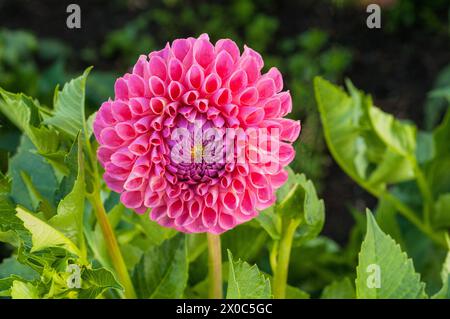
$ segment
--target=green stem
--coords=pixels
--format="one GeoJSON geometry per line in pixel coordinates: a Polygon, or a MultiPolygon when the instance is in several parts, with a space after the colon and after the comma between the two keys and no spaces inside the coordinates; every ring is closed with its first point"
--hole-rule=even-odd
{"type": "Polygon", "coordinates": [[[276,267],[274,271],[273,284],[273,292],[274,298],[279,299],[284,299],[286,295],[286,289],[287,285],[288,273],[289,262],[291,251],[293,239],[295,232],[301,221],[297,220],[290,220],[283,234],[278,246],[278,258],[276,263],[276,267]]]}
{"type": "Polygon", "coordinates": [[[433,209],[433,204],[434,202],[432,193],[424,175],[415,158],[413,164],[415,175],[416,173],[417,182],[418,186],[423,198],[424,206],[424,219],[425,225],[430,226],[431,222],[431,216],[433,209]]]}
{"type": "Polygon", "coordinates": [[[446,247],[445,239],[441,234],[436,232],[428,225],[423,223],[417,216],[408,206],[403,203],[390,193],[387,193],[383,195],[385,199],[392,203],[396,208],[400,214],[404,216],[410,222],[415,225],[418,229],[439,245],[446,247]]]}
{"type": "Polygon", "coordinates": [[[209,288],[209,298],[214,299],[223,299],[222,288],[222,260],[221,247],[220,236],[215,234],[207,233],[208,247],[208,266],[209,288]]]}
{"type": "Polygon", "coordinates": [[[109,221],[107,214],[101,201],[100,194],[97,188],[90,197],[92,203],[96,214],[97,220],[100,226],[107,248],[109,254],[114,268],[120,282],[124,288],[124,294],[126,298],[132,299],[136,298],[136,294],[127,269],[121,252],[113,230],[109,221]]]}

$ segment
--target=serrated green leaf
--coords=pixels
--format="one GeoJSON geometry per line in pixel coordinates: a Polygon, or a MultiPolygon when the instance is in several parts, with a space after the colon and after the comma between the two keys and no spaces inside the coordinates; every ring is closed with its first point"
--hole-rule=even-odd
{"type": "Polygon", "coordinates": [[[51,247],[59,247],[63,248],[72,253],[78,256],[82,256],[78,248],[72,241],[59,231],[54,228],[45,222],[23,208],[19,206],[16,209],[16,215],[19,219],[23,221],[24,227],[31,233],[32,241],[32,245],[31,252],[35,252],[51,247]]]}
{"type": "Polygon", "coordinates": [[[343,170],[359,184],[374,195],[378,196],[384,192],[389,184],[407,181],[414,178],[414,158],[416,146],[416,128],[412,125],[398,121],[390,115],[373,106],[371,98],[359,91],[348,81],[350,95],[346,94],[343,90],[327,81],[317,77],[314,81],[315,93],[327,144],[333,156],[343,170]]]}
{"type": "Polygon", "coordinates": [[[14,299],[39,299],[39,292],[37,287],[30,283],[17,280],[14,280],[14,281],[11,288],[11,297],[14,299]]]}
{"type": "Polygon", "coordinates": [[[355,289],[351,281],[348,277],[344,278],[344,279],[332,282],[331,284],[324,288],[323,293],[322,291],[321,299],[354,299],[355,297],[355,289]]]}
{"type": "Polygon", "coordinates": [[[81,274],[82,282],[82,288],[78,295],[78,298],[83,299],[91,299],[96,298],[104,292],[109,289],[113,289],[122,290],[122,286],[118,283],[113,274],[109,271],[103,268],[98,269],[84,269],[81,274]]]}
{"type": "Polygon", "coordinates": [[[442,287],[436,294],[431,297],[434,299],[450,299],[450,252],[448,252],[441,271],[442,287]]]}
{"type": "Polygon", "coordinates": [[[135,268],[132,276],[136,292],[139,298],[181,298],[186,287],[188,275],[187,246],[185,236],[180,234],[171,239],[164,241],[160,246],[152,247],[145,252],[140,261],[135,268]]]}
{"type": "Polygon", "coordinates": [[[36,210],[40,203],[40,199],[44,199],[53,206],[54,202],[55,192],[58,187],[58,183],[52,167],[47,163],[43,157],[36,153],[36,149],[31,142],[26,136],[22,136],[20,145],[15,155],[10,160],[8,174],[11,178],[11,197],[15,202],[24,206],[30,210],[36,210]],[[26,184],[24,180],[24,173],[29,179],[26,184]],[[34,187],[27,187],[27,183],[34,187]]]}
{"type": "Polygon", "coordinates": [[[75,138],[79,131],[84,131],[86,126],[85,121],[86,121],[85,114],[85,88],[86,80],[91,68],[87,68],[80,77],[73,79],[68,83],[65,84],[61,92],[57,91],[54,100],[55,101],[54,106],[53,115],[45,120],[44,123],[51,125],[64,132],[73,138],[75,138]]]}
{"type": "Polygon", "coordinates": [[[357,268],[356,291],[357,298],[368,299],[382,299],[425,298],[426,296],[424,289],[425,285],[420,280],[420,275],[416,273],[412,262],[390,236],[382,232],[369,210],[367,210],[367,230],[366,235],[362,244],[359,256],[359,263],[357,268]]]}
{"type": "Polygon", "coordinates": [[[69,154],[69,160],[72,156],[77,164],[75,170],[71,170],[71,174],[76,174],[76,179],[74,182],[71,192],[59,202],[57,209],[57,214],[49,220],[49,224],[59,230],[64,234],[79,247],[84,247],[83,221],[85,194],[84,165],[82,142],[81,135],[78,135],[69,154]]]}
{"type": "Polygon", "coordinates": [[[227,299],[267,299],[271,298],[271,288],[269,279],[264,276],[258,269],[257,265],[251,266],[242,260],[234,261],[231,253],[228,249],[229,269],[228,280],[227,299]]]}
{"type": "Polygon", "coordinates": [[[37,100],[34,100],[21,93],[15,94],[6,91],[0,88],[0,111],[16,126],[23,132],[24,132],[36,147],[41,154],[53,154],[57,153],[59,142],[59,138],[55,130],[46,127],[41,124],[42,120],[39,110],[40,106],[37,100]]]}

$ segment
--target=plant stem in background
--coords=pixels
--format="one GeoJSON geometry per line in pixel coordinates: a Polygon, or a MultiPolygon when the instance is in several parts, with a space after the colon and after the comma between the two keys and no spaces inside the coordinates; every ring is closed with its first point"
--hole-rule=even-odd
{"type": "Polygon", "coordinates": [[[208,247],[208,266],[209,288],[209,298],[214,299],[223,299],[222,290],[222,260],[221,247],[220,236],[215,234],[207,233],[208,247]]]}
{"type": "Polygon", "coordinates": [[[136,294],[127,269],[121,252],[113,230],[109,221],[107,214],[101,201],[100,194],[98,190],[94,190],[94,191],[90,198],[94,208],[95,213],[103,235],[111,261],[118,277],[118,279],[124,288],[124,294],[126,298],[132,299],[136,298],[136,294]]]}
{"type": "Polygon", "coordinates": [[[289,262],[291,251],[293,239],[295,231],[301,222],[297,219],[293,219],[289,221],[287,226],[278,245],[278,256],[276,264],[276,268],[274,269],[273,288],[273,292],[274,298],[279,299],[284,299],[286,295],[286,289],[287,285],[288,273],[289,262]]]}

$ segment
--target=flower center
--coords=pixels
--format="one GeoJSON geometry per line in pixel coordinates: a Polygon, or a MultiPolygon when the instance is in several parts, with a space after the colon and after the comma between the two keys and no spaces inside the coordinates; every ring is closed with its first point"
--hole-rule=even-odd
{"type": "Polygon", "coordinates": [[[225,156],[224,135],[222,130],[215,127],[211,120],[207,120],[203,115],[199,115],[192,122],[188,121],[182,116],[177,116],[171,135],[166,138],[166,142],[170,149],[170,163],[167,168],[172,173],[178,177],[178,181],[194,184],[218,181],[225,171],[225,156]]]}

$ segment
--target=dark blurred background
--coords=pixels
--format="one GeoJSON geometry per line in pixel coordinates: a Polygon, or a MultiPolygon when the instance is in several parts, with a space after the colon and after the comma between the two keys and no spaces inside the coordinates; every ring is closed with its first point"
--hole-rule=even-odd
{"type": "MultiPolygon", "coordinates": [[[[375,206],[375,201],[347,177],[331,159],[324,142],[312,90],[312,78],[319,74],[342,85],[344,78],[350,78],[356,86],[372,94],[376,105],[400,118],[414,121],[421,129],[430,129],[441,119],[443,100],[428,92],[450,84],[450,47],[449,0],[401,0],[368,1],[344,0],[267,1],[259,0],[207,1],[157,0],[110,0],[72,1],[50,0],[44,1],[0,0],[0,86],[15,93],[20,91],[37,98],[44,104],[50,104],[55,86],[79,74],[89,65],[95,67],[88,80],[87,101],[90,112],[98,108],[102,100],[112,95],[114,79],[128,70],[140,55],[162,47],[169,41],[179,37],[197,36],[207,31],[214,42],[220,38],[231,38],[241,46],[246,44],[262,53],[267,68],[277,66],[284,75],[286,88],[291,90],[294,101],[294,111],[291,116],[302,120],[303,128],[301,140],[296,146],[298,153],[293,168],[313,179],[326,205],[326,223],[324,233],[341,244],[347,242],[353,219],[349,210],[375,206]],[[368,3],[378,3],[382,9],[381,29],[369,29],[366,25],[368,3]],[[77,3],[81,8],[81,29],[68,29],[66,8],[69,3],[77,3]]],[[[19,133],[0,117],[0,170],[7,170],[7,159],[16,149],[19,133]]]]}

